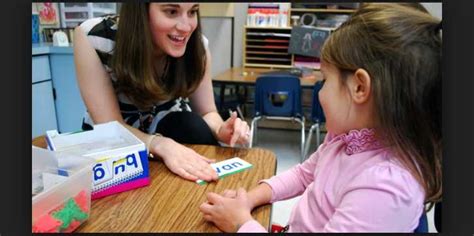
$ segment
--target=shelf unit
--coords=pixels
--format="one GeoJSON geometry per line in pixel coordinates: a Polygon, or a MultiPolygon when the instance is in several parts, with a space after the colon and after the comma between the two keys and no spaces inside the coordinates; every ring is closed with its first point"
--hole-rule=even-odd
{"type": "Polygon", "coordinates": [[[246,27],[244,29],[244,53],[243,57],[244,63],[244,67],[259,67],[282,68],[291,68],[293,63],[293,56],[288,53],[289,42],[291,34],[291,27],[246,27]]]}
{"type": "Polygon", "coordinates": [[[90,18],[98,17],[109,14],[115,14],[117,11],[117,3],[101,2],[88,3],[86,2],[71,2],[69,3],[60,3],[61,27],[66,28],[76,27],[77,25],[90,18]]]}
{"type": "MultiPolygon", "coordinates": [[[[289,41],[290,40],[292,27],[271,27],[245,26],[244,29],[243,52],[243,67],[250,67],[275,68],[291,68],[295,67],[295,58],[305,58],[302,56],[297,56],[288,53],[289,41]]],[[[315,14],[319,20],[324,20],[333,18],[337,18],[341,16],[348,16],[354,12],[354,9],[337,9],[315,8],[290,8],[289,10],[288,23],[290,23],[291,16],[301,16],[306,13],[315,14]]],[[[313,69],[319,69],[319,64],[315,64],[313,59],[313,69]]],[[[296,61],[296,65],[301,65],[306,64],[296,61]]]]}
{"type": "Polygon", "coordinates": [[[300,12],[304,12],[304,13],[308,12],[317,13],[322,13],[339,14],[341,13],[346,14],[350,14],[354,12],[354,10],[350,9],[321,9],[303,8],[292,8],[290,9],[292,13],[300,12]]]}

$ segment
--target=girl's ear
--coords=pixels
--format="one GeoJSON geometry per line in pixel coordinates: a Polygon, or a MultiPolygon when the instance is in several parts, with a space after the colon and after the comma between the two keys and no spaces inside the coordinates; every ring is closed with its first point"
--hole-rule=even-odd
{"type": "Polygon", "coordinates": [[[355,103],[360,104],[367,102],[369,100],[371,93],[371,78],[367,71],[361,68],[360,68],[356,70],[352,76],[352,80],[349,84],[352,98],[355,103]]]}

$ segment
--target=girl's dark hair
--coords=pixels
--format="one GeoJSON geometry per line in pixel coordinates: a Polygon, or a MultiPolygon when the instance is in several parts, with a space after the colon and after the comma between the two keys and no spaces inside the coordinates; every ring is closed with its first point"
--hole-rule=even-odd
{"type": "Polygon", "coordinates": [[[409,169],[414,176],[425,190],[425,202],[430,204],[428,208],[435,202],[440,200],[442,192],[442,171],[441,167],[442,157],[441,110],[441,55],[442,40],[439,30],[440,20],[414,7],[391,3],[363,4],[348,21],[341,25],[328,39],[323,46],[322,53],[322,60],[334,65],[341,71],[354,71],[360,68],[365,69],[371,77],[372,91],[379,130],[387,144],[391,146],[400,162],[409,169]]]}
{"type": "Polygon", "coordinates": [[[154,105],[157,101],[161,101],[179,97],[186,97],[196,90],[204,76],[206,64],[206,54],[203,44],[199,16],[198,12],[198,22],[197,27],[188,41],[184,55],[178,59],[167,55],[164,61],[159,61],[155,58],[154,47],[149,21],[149,3],[139,2],[136,3],[128,2],[122,4],[120,12],[116,37],[116,42],[112,59],[112,69],[117,79],[117,83],[114,84],[117,92],[125,94],[135,105],[141,109],[148,109],[154,105]]]}

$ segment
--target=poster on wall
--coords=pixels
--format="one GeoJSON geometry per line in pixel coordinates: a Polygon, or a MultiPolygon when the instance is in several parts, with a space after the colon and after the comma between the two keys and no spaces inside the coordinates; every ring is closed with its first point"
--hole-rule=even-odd
{"type": "Polygon", "coordinates": [[[60,22],[58,22],[59,15],[57,3],[54,3],[49,2],[45,3],[36,3],[37,11],[41,25],[56,25],[60,22]]]}

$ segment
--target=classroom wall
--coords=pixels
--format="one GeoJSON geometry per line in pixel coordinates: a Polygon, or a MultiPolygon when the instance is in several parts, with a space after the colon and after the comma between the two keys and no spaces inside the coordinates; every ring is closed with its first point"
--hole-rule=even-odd
{"type": "Polygon", "coordinates": [[[213,77],[222,72],[232,67],[238,67],[242,66],[243,28],[245,24],[247,15],[247,3],[232,3],[232,5],[217,3],[206,4],[201,4],[200,8],[203,10],[201,16],[201,24],[203,33],[209,40],[209,48],[211,53],[212,61],[211,76],[213,77]],[[232,23],[231,16],[234,20],[234,39],[233,46],[231,41],[232,23]],[[222,13],[216,13],[213,8],[218,9],[223,8],[222,13]],[[233,57],[233,62],[231,64],[231,57],[233,57]],[[231,52],[233,48],[233,56],[231,52]]]}
{"type": "Polygon", "coordinates": [[[241,67],[243,64],[242,60],[243,44],[243,37],[244,27],[246,22],[247,14],[248,3],[235,3],[234,6],[235,27],[234,36],[234,67],[241,67]]]}
{"type": "Polygon", "coordinates": [[[201,17],[202,32],[206,37],[209,41],[209,48],[211,55],[211,76],[213,77],[222,72],[232,67],[231,62],[231,52],[232,46],[231,41],[232,33],[231,27],[232,22],[231,18],[225,17],[201,17]]]}

